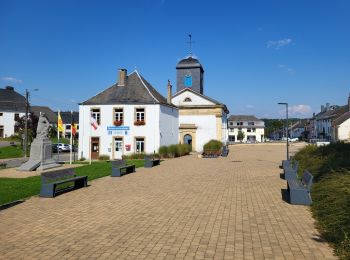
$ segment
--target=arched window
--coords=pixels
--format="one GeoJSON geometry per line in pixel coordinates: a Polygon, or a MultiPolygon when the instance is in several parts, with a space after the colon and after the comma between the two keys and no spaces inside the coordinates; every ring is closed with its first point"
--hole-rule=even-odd
{"type": "Polygon", "coordinates": [[[188,97],[187,96],[184,100],[184,102],[192,102],[192,100],[188,97]]]}

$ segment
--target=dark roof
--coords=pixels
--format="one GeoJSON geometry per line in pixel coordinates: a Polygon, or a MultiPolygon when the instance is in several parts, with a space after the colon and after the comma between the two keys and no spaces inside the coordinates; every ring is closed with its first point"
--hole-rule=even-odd
{"type": "Polygon", "coordinates": [[[223,106],[224,110],[228,115],[229,111],[226,106],[226,105],[214,99],[207,96],[205,96],[205,95],[193,90],[190,88],[185,88],[181,90],[171,97],[173,98],[177,96],[186,91],[189,91],[201,97],[203,97],[203,98],[208,100],[208,101],[212,102],[216,105],[223,106]]]}
{"type": "MultiPolygon", "coordinates": [[[[71,112],[69,111],[61,111],[60,113],[63,124],[71,124],[71,112]]],[[[79,123],[79,112],[75,111],[73,111],[73,119],[74,123],[79,123]]],[[[58,112],[55,112],[56,115],[58,115],[58,112]]]]}
{"type": "Polygon", "coordinates": [[[8,86],[4,88],[5,89],[0,88],[0,111],[3,112],[25,112],[26,110],[26,100],[24,96],[15,91],[13,87],[8,86]]]}
{"type": "Polygon", "coordinates": [[[49,122],[49,123],[53,124],[57,124],[57,116],[49,107],[45,106],[30,106],[30,112],[34,114],[35,116],[39,117],[40,115],[40,113],[44,113],[47,118],[49,122]]]}
{"type": "Polygon", "coordinates": [[[331,106],[331,108],[323,112],[321,112],[315,116],[316,120],[318,120],[331,119],[336,118],[348,111],[348,105],[343,105],[345,106],[331,106]]]}
{"type": "Polygon", "coordinates": [[[252,121],[250,122],[263,121],[257,118],[253,115],[231,115],[228,119],[228,121],[252,121]]]}
{"type": "Polygon", "coordinates": [[[176,67],[177,69],[180,68],[201,68],[202,72],[203,71],[203,67],[202,66],[198,60],[190,56],[184,59],[183,59],[179,62],[178,63],[176,67]]]}
{"type": "Polygon", "coordinates": [[[162,104],[170,106],[174,106],[172,104],[168,104],[166,99],[155,89],[136,71],[135,71],[127,76],[125,86],[118,86],[117,83],[103,91],[91,98],[81,103],[83,105],[97,105],[120,104],[162,104]]]}
{"type": "Polygon", "coordinates": [[[334,120],[333,125],[337,126],[340,125],[350,118],[350,111],[348,111],[341,115],[337,118],[334,120]]]}

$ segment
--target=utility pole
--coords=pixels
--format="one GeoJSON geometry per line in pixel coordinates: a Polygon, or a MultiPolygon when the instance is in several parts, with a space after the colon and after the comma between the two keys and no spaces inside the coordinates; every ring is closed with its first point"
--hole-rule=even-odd
{"type": "Polygon", "coordinates": [[[29,93],[28,89],[26,89],[25,94],[26,99],[26,103],[25,120],[25,125],[24,142],[24,158],[28,157],[27,156],[27,152],[28,136],[28,121],[29,105],[29,93]]]}

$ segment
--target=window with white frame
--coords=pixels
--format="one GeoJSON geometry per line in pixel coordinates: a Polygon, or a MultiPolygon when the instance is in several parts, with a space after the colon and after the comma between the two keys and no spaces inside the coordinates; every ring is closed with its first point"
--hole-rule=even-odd
{"type": "Polygon", "coordinates": [[[91,115],[96,121],[99,126],[100,124],[101,116],[100,109],[96,108],[91,110],[91,115]]]}
{"type": "Polygon", "coordinates": [[[256,128],[252,128],[252,132],[256,132],[256,128]]]}
{"type": "Polygon", "coordinates": [[[143,108],[136,108],[136,121],[139,122],[144,122],[145,120],[145,109],[143,108]]]}
{"type": "Polygon", "coordinates": [[[116,121],[123,122],[123,109],[121,108],[116,108],[118,109],[114,109],[114,120],[116,121]]]}
{"type": "Polygon", "coordinates": [[[135,152],[138,153],[144,153],[145,149],[145,138],[143,137],[136,137],[135,140],[135,150],[136,148],[135,152]]]}
{"type": "Polygon", "coordinates": [[[243,124],[243,122],[237,122],[237,126],[242,126],[243,124]]]}
{"type": "Polygon", "coordinates": [[[256,124],[253,122],[248,122],[248,126],[254,126],[256,124]]]}
{"type": "Polygon", "coordinates": [[[247,132],[252,132],[252,129],[251,128],[247,128],[247,132]]]}

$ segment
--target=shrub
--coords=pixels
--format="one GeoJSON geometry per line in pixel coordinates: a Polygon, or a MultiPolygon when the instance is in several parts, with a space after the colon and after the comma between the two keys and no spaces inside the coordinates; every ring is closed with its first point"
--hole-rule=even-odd
{"type": "Polygon", "coordinates": [[[179,156],[182,156],[187,155],[191,152],[192,148],[190,145],[186,144],[179,144],[178,146],[179,156]]]}
{"type": "Polygon", "coordinates": [[[169,157],[168,152],[168,147],[166,146],[161,146],[159,149],[159,153],[162,158],[167,158],[169,157]]]}
{"type": "Polygon", "coordinates": [[[78,160],[81,161],[85,161],[87,159],[84,157],[82,157],[78,160]]]}
{"type": "Polygon", "coordinates": [[[169,157],[174,158],[174,157],[178,157],[179,155],[179,149],[178,145],[173,144],[173,145],[168,146],[168,151],[169,157]]]}
{"type": "Polygon", "coordinates": [[[146,155],[153,156],[155,158],[160,158],[159,154],[157,153],[152,154],[138,153],[134,153],[127,155],[123,155],[122,158],[126,160],[127,159],[133,160],[136,159],[144,159],[146,155]]]}
{"type": "Polygon", "coordinates": [[[108,155],[100,155],[99,158],[99,160],[109,160],[110,158],[110,156],[108,155]]]}
{"type": "Polygon", "coordinates": [[[216,154],[220,155],[222,147],[223,147],[223,143],[221,141],[215,140],[211,140],[205,144],[203,148],[204,155],[205,154],[216,154]]]}

